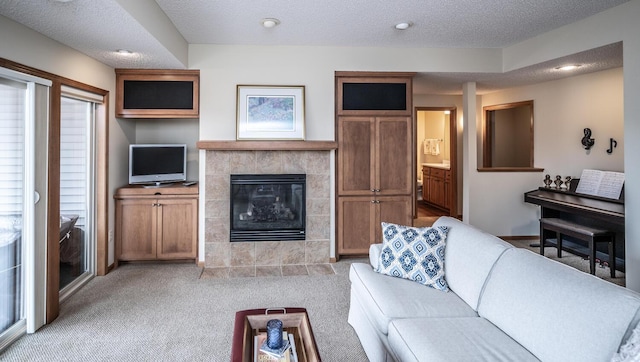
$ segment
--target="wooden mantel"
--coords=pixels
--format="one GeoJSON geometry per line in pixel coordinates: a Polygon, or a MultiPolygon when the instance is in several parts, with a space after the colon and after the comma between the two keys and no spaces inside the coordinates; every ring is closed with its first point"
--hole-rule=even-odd
{"type": "Polygon", "coordinates": [[[288,141],[286,140],[280,141],[211,141],[203,140],[197,142],[198,149],[208,150],[229,151],[314,151],[333,150],[337,149],[337,142],[333,141],[310,141],[294,140],[288,141]]]}

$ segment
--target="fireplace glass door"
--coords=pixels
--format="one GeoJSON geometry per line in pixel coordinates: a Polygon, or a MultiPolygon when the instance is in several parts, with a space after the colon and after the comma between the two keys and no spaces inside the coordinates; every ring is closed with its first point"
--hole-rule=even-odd
{"type": "Polygon", "coordinates": [[[293,240],[305,240],[305,196],[306,176],[302,174],[261,174],[257,175],[231,175],[231,220],[230,241],[270,241],[293,240]]]}

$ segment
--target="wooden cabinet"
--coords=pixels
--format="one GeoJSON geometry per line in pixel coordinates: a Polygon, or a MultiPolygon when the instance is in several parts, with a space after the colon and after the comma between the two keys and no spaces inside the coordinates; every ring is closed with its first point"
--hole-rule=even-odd
{"type": "Polygon", "coordinates": [[[395,76],[385,73],[380,75],[367,73],[360,76],[349,73],[336,75],[336,112],[336,137],[338,145],[336,166],[337,212],[337,256],[367,254],[370,244],[381,242],[382,234],[380,223],[384,221],[411,226],[414,189],[412,173],[413,135],[411,97],[412,74],[402,73],[395,76]],[[393,94],[393,99],[384,99],[387,93],[393,94]]]}
{"type": "Polygon", "coordinates": [[[338,195],[345,195],[406,195],[412,193],[411,170],[411,117],[360,117],[347,116],[338,118],[338,195]]]}
{"type": "Polygon", "coordinates": [[[338,197],[338,212],[340,216],[338,220],[338,237],[341,241],[338,245],[338,254],[343,255],[368,254],[370,244],[382,242],[382,236],[381,221],[407,225],[407,221],[411,221],[411,210],[412,200],[411,196],[378,196],[374,199],[370,197],[352,196],[338,197]]]}
{"type": "Polygon", "coordinates": [[[146,188],[138,186],[129,186],[118,189],[114,197],[116,210],[115,229],[116,259],[123,261],[197,259],[197,237],[198,185],[187,187],[183,186],[152,188],[146,188]]]}
{"type": "Polygon", "coordinates": [[[450,183],[451,175],[450,170],[447,170],[433,167],[423,166],[422,170],[423,176],[423,190],[422,199],[431,205],[439,208],[448,211],[450,207],[450,183]]]}
{"type": "Polygon", "coordinates": [[[174,69],[170,70],[158,69],[116,69],[116,116],[123,118],[199,118],[199,70],[180,70],[174,69]]]}

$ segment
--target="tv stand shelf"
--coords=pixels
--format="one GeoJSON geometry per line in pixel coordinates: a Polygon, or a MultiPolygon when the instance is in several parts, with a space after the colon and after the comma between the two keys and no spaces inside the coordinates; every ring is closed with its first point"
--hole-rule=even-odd
{"type": "Polygon", "coordinates": [[[119,188],[114,195],[115,203],[115,244],[116,262],[123,261],[176,260],[188,260],[197,261],[198,211],[198,202],[199,190],[198,185],[184,186],[181,182],[167,187],[145,187],[141,185],[130,185],[119,188]]]}

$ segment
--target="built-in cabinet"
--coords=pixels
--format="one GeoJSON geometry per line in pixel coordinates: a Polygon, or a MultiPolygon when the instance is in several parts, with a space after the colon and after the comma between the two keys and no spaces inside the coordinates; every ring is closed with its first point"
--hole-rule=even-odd
{"type": "Polygon", "coordinates": [[[199,70],[173,69],[116,69],[116,116],[123,118],[199,118],[199,70]]]}
{"type": "Polygon", "coordinates": [[[423,166],[422,169],[423,182],[422,193],[422,198],[426,203],[446,211],[449,211],[450,207],[450,194],[451,174],[450,170],[427,166],[423,166]]]}
{"type": "Polygon", "coordinates": [[[367,254],[370,245],[382,241],[381,221],[411,225],[413,196],[412,157],[413,143],[411,94],[412,74],[366,73],[341,72],[336,74],[337,113],[336,118],[336,138],[338,143],[336,169],[337,201],[337,256],[367,254]]]}
{"type": "Polygon", "coordinates": [[[170,187],[147,188],[140,186],[128,186],[117,189],[115,196],[115,244],[116,260],[126,261],[196,259],[197,255],[198,215],[198,185],[187,186],[178,185],[170,187]]]}

